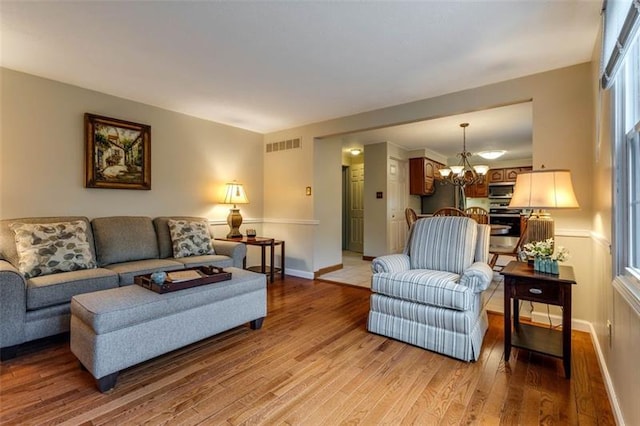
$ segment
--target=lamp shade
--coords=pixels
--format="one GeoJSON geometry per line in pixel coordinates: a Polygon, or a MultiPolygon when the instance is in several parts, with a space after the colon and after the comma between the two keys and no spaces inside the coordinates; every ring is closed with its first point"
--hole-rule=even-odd
{"type": "Polygon", "coordinates": [[[222,203],[235,205],[238,204],[245,204],[249,203],[249,201],[244,190],[243,185],[238,183],[234,181],[234,182],[226,184],[226,190],[224,199],[222,203]]]}
{"type": "Polygon", "coordinates": [[[522,173],[518,174],[512,198],[509,207],[520,208],[551,209],[559,209],[580,208],[574,193],[570,170],[551,170],[543,169],[535,171],[522,173]]]}

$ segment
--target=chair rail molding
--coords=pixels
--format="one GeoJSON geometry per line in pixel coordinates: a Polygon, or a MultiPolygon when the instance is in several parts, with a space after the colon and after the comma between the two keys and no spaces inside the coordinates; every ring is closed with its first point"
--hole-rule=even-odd
{"type": "Polygon", "coordinates": [[[564,237],[585,238],[590,238],[592,234],[591,230],[583,229],[555,229],[555,235],[564,237]]]}
{"type": "MultiPolygon", "coordinates": [[[[258,218],[245,218],[243,217],[242,221],[243,225],[245,224],[252,223],[256,224],[258,223],[262,223],[264,219],[258,218]]],[[[211,225],[228,225],[227,219],[223,219],[209,219],[208,222],[211,225]]]]}
{"type": "Polygon", "coordinates": [[[277,218],[264,218],[263,223],[279,224],[300,225],[305,225],[316,226],[320,224],[320,221],[316,219],[299,219],[277,218]]]}
{"type": "MultiPolygon", "coordinates": [[[[243,224],[252,223],[252,224],[267,223],[274,224],[297,225],[301,225],[316,226],[320,224],[320,221],[316,219],[298,219],[276,218],[243,218],[243,224]]],[[[225,217],[225,219],[211,219],[208,221],[210,225],[227,225],[227,221],[225,217]]]]}

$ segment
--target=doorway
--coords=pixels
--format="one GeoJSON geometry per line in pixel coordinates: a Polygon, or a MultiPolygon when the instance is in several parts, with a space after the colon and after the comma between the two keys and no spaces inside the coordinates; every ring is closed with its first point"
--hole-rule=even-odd
{"type": "Polygon", "coordinates": [[[348,166],[343,166],[342,173],[342,204],[343,208],[342,215],[342,246],[343,250],[363,254],[364,244],[364,163],[355,163],[348,166]]]}
{"type": "Polygon", "coordinates": [[[408,173],[407,160],[389,159],[388,181],[389,195],[388,208],[389,216],[387,221],[388,225],[388,237],[389,239],[387,247],[389,253],[401,253],[404,248],[408,231],[404,214],[404,210],[408,204],[409,185],[408,184],[408,173]]]}

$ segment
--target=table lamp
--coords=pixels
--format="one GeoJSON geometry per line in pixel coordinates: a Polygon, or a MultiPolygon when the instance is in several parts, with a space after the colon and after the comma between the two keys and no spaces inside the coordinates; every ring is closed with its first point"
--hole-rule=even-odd
{"type": "Polygon", "coordinates": [[[239,230],[242,223],[242,217],[236,204],[245,204],[249,203],[248,199],[244,190],[243,185],[234,181],[226,184],[226,190],[223,202],[225,204],[233,204],[233,208],[231,208],[227,218],[227,222],[230,228],[230,232],[227,234],[227,238],[243,237],[239,230]]]}
{"type": "Polygon", "coordinates": [[[574,209],[579,207],[573,188],[570,170],[548,170],[543,168],[540,170],[518,173],[513,194],[509,207],[534,209],[529,218],[527,227],[528,241],[532,242],[545,240],[554,237],[554,221],[545,209],[574,209]]]}

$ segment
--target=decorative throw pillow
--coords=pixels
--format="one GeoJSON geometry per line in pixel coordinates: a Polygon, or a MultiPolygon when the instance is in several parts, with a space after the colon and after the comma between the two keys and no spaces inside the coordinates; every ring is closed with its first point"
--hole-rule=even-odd
{"type": "Polygon", "coordinates": [[[212,245],[208,225],[206,221],[172,220],[168,220],[168,225],[171,237],[173,248],[173,254],[175,258],[179,258],[191,256],[215,254],[212,245]]]}
{"type": "Polygon", "coordinates": [[[27,278],[56,273],[95,268],[96,264],[92,255],[86,233],[86,222],[81,221],[37,224],[16,222],[9,225],[11,230],[15,232],[15,239],[19,262],[18,267],[19,271],[27,278]]]}

